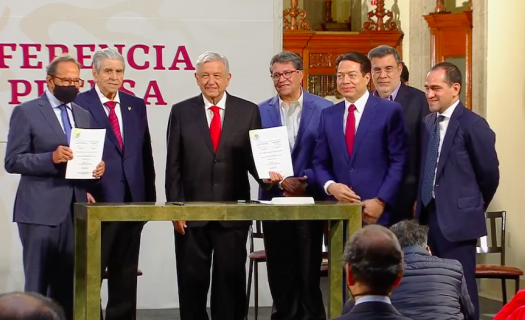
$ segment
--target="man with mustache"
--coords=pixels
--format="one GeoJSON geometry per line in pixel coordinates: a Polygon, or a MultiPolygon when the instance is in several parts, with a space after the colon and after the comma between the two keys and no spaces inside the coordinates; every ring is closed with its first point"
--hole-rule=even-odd
{"type": "Polygon", "coordinates": [[[363,223],[368,224],[380,224],[387,227],[398,218],[395,216],[398,192],[403,182],[408,153],[407,132],[402,108],[398,103],[377,97],[368,92],[367,87],[371,77],[371,64],[368,57],[357,51],[341,54],[336,60],[337,70],[337,89],[346,100],[322,111],[313,163],[316,178],[327,194],[334,196],[338,201],[355,203],[360,201],[363,206],[363,223]]]}

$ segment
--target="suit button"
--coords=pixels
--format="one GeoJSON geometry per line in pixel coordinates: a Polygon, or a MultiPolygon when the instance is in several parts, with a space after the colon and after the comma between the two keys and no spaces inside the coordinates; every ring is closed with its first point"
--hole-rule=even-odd
{"type": "Polygon", "coordinates": [[[218,163],[218,162],[215,158],[214,163],[218,163]]]}
{"type": "Polygon", "coordinates": [[[350,172],[354,172],[354,168],[350,168],[350,172]]]}
{"type": "Polygon", "coordinates": [[[120,181],[121,184],[124,184],[124,181],[120,181]]]}

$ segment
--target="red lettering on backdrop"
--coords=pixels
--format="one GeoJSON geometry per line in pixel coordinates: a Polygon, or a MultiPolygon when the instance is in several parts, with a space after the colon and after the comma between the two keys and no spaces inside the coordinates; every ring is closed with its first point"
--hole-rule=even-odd
{"type": "Polygon", "coordinates": [[[11,59],[14,57],[13,56],[8,54],[5,52],[5,48],[8,47],[12,50],[10,51],[15,51],[16,49],[16,44],[12,43],[6,44],[1,43],[3,44],[0,44],[0,69],[5,69],[10,67],[7,65],[6,64],[6,59],[11,59]]]}
{"type": "Polygon", "coordinates": [[[67,47],[67,46],[60,44],[49,44],[45,46],[48,48],[49,56],[49,62],[51,62],[54,58],[58,56],[66,53],[69,51],[67,47]],[[56,54],[56,49],[61,49],[61,53],[56,54]]]}
{"type": "Polygon", "coordinates": [[[169,70],[180,70],[177,66],[177,64],[181,63],[185,63],[186,65],[187,66],[183,69],[186,70],[195,70],[195,69],[192,64],[185,46],[179,46],[176,53],[172,64],[169,70]],[[178,58],[181,54],[182,58],[178,58]]]}
{"type": "Polygon", "coordinates": [[[42,62],[40,61],[37,62],[37,65],[31,65],[31,63],[30,59],[36,59],[39,57],[35,54],[31,54],[30,51],[31,48],[35,48],[37,52],[40,52],[41,48],[41,44],[19,44],[19,45],[22,49],[22,60],[23,60],[21,68],[24,69],[41,69],[42,67],[42,62]]]}
{"type": "Polygon", "coordinates": [[[31,92],[31,84],[29,81],[25,80],[15,79],[17,80],[8,80],[8,81],[11,85],[11,101],[8,103],[17,105],[22,103],[19,99],[19,98],[28,96],[31,92]],[[25,87],[23,91],[19,91],[19,84],[21,84],[25,87]]]}
{"type": "Polygon", "coordinates": [[[95,84],[95,81],[93,80],[87,80],[88,84],[89,82],[90,88],[93,88],[95,84]]]}
{"type": "Polygon", "coordinates": [[[149,47],[145,45],[138,44],[133,46],[128,50],[127,57],[127,61],[130,67],[137,70],[144,70],[149,68],[149,61],[146,60],[142,66],[138,65],[135,60],[135,53],[136,49],[142,49],[145,54],[149,54],[149,47]]]}
{"type": "Polygon", "coordinates": [[[158,100],[155,104],[156,105],[167,105],[167,104],[163,99],[162,95],[158,86],[157,81],[150,81],[147,88],[146,87],[146,92],[144,98],[146,106],[152,104],[148,101],[150,98],[154,98],[158,100]],[[150,91],[154,91],[151,94],[150,91]]]}
{"type": "Polygon", "coordinates": [[[130,85],[130,88],[134,88],[136,83],[136,82],[132,80],[126,79],[127,80],[123,80],[123,82],[122,86],[120,90],[131,95],[135,96],[135,94],[131,91],[129,89],[125,88],[125,85],[128,84],[130,85]]]}
{"type": "Polygon", "coordinates": [[[165,47],[166,46],[158,45],[153,45],[154,50],[155,48],[156,60],[156,65],[154,68],[154,70],[165,70],[165,68],[163,65],[163,56],[162,52],[165,47]]]}
{"type": "MultiPolygon", "coordinates": [[[[124,44],[118,44],[114,45],[114,48],[117,49],[118,52],[122,55],[123,55],[123,50],[125,46],[124,44]]],[[[109,46],[105,44],[101,44],[98,46],[102,49],[110,48],[109,47],[109,46]]]]}
{"type": "Polygon", "coordinates": [[[47,81],[45,80],[35,80],[35,82],[37,85],[37,94],[38,96],[42,95],[47,87],[47,81]]]}
{"type": "Polygon", "coordinates": [[[89,44],[85,45],[74,45],[74,46],[77,50],[77,60],[80,64],[82,67],[82,69],[88,69],[92,68],[92,64],[87,65],[84,63],[84,59],[87,59],[92,58],[92,55],[86,55],[84,54],[84,50],[85,48],[89,49],[92,53],[95,51],[96,47],[94,44],[89,44]]]}

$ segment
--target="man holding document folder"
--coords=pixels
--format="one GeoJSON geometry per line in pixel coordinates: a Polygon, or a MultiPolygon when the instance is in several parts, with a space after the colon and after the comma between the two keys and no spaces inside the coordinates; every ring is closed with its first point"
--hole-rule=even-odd
{"type": "MultiPolygon", "coordinates": [[[[274,56],[270,63],[270,75],[278,94],[259,105],[261,116],[262,128],[286,126],[293,167],[293,176],[284,178],[278,185],[276,183],[270,190],[261,188],[259,194],[261,200],[270,200],[274,197],[291,196],[308,196],[320,200],[324,198],[323,189],[317,182],[312,167],[312,163],[321,111],[334,103],[302,90],[301,86],[303,77],[303,65],[301,57],[294,53],[285,51],[274,56]]],[[[272,320],[283,319],[326,319],[320,286],[320,271],[322,256],[323,221],[263,221],[264,240],[267,257],[268,280],[273,300],[272,320]]]]}
{"type": "MultiPolygon", "coordinates": [[[[5,168],[7,172],[21,175],[14,206],[14,222],[17,222],[23,249],[23,260],[25,279],[25,291],[36,292],[54,299],[63,307],[68,320],[73,320],[74,227],[73,202],[87,203],[87,188],[93,184],[93,180],[80,180],[66,179],[66,170],[70,170],[67,163],[76,156],[69,146],[72,132],[77,128],[91,128],[91,118],[89,113],[73,102],[84,82],[80,77],[80,64],[68,54],[54,58],[47,69],[47,91],[37,99],[23,103],[12,110],[5,159],[5,168]]],[[[102,160],[93,172],[87,178],[100,178],[106,169],[102,160]]]]}

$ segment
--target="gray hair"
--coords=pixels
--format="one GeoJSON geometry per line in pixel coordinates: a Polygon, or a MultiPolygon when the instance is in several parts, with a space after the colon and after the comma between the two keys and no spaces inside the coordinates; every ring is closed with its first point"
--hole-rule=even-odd
{"type": "Polygon", "coordinates": [[[273,72],[273,65],[276,63],[292,63],[295,69],[298,70],[303,70],[303,63],[302,59],[298,54],[288,51],[284,51],[282,52],[277,54],[273,56],[270,62],[270,73],[273,72]]]}
{"type": "Polygon", "coordinates": [[[219,61],[223,62],[224,65],[226,70],[226,73],[229,73],[229,63],[227,58],[223,55],[219,53],[210,51],[209,51],[202,53],[198,58],[196,64],[197,69],[205,63],[207,62],[214,61],[219,61]]]}
{"type": "Polygon", "coordinates": [[[395,59],[397,64],[402,63],[401,58],[397,50],[394,48],[390,46],[386,45],[381,45],[372,49],[368,54],[368,58],[371,60],[374,58],[382,58],[389,55],[393,55],[394,59],[395,59]]]}
{"type": "Polygon", "coordinates": [[[394,233],[398,240],[402,248],[413,246],[419,246],[424,248],[427,246],[428,234],[428,227],[420,224],[414,220],[404,220],[397,223],[390,227],[390,230],[394,233]]]}
{"type": "Polygon", "coordinates": [[[58,56],[53,59],[48,66],[46,71],[48,76],[53,76],[56,74],[56,70],[60,62],[72,62],[76,64],[78,67],[80,71],[81,67],[81,66],[75,58],[70,55],[70,54],[66,53],[58,56]]]}
{"type": "Polygon", "coordinates": [[[119,53],[117,49],[113,48],[106,48],[95,52],[92,59],[93,61],[93,66],[98,73],[100,70],[102,61],[106,59],[123,61],[122,62],[125,70],[125,61],[123,56],[119,53]]]}

